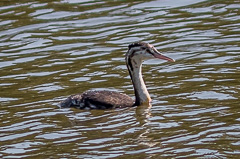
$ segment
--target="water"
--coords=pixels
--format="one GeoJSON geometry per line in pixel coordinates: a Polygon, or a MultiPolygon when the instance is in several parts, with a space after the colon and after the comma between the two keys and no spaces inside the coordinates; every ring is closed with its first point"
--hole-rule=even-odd
{"type": "Polygon", "coordinates": [[[240,113],[239,109],[240,71],[240,58],[239,53],[240,29],[239,0],[220,1],[190,0],[175,1],[171,0],[143,1],[107,1],[87,0],[81,1],[73,0],[51,1],[4,1],[0,2],[0,103],[0,158],[138,158],[238,158],[240,154],[240,113]],[[145,62],[143,72],[147,87],[153,100],[152,107],[148,106],[111,110],[98,110],[86,111],[74,109],[59,109],[56,104],[69,95],[88,90],[113,90],[134,96],[132,85],[124,61],[124,56],[128,44],[140,40],[150,43],[167,55],[175,59],[175,63],[153,60],[145,62]]]}

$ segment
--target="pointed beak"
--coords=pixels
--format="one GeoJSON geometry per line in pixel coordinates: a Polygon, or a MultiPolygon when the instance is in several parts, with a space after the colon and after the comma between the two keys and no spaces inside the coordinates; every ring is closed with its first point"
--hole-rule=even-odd
{"type": "Polygon", "coordinates": [[[162,54],[158,51],[156,49],[154,50],[155,52],[153,56],[156,58],[166,60],[171,62],[175,62],[175,60],[162,54]]]}

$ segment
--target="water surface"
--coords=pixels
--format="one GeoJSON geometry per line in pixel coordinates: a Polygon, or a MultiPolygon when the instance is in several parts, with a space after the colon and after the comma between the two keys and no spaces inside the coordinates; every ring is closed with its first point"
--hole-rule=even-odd
{"type": "Polygon", "coordinates": [[[235,0],[224,1],[190,0],[175,1],[171,0],[141,1],[107,1],[89,0],[79,1],[75,0],[43,1],[5,1],[0,1],[0,104],[0,158],[138,158],[237,158],[240,154],[240,121],[239,100],[240,82],[239,78],[240,70],[240,58],[239,53],[240,29],[239,1],[235,0]],[[153,100],[152,107],[148,106],[111,110],[96,110],[88,111],[73,109],[61,109],[57,107],[57,103],[69,95],[88,90],[112,90],[129,94],[134,97],[132,85],[125,64],[124,57],[128,44],[140,40],[150,43],[165,54],[175,59],[175,64],[156,60],[146,61],[143,70],[144,79],[153,100]]]}

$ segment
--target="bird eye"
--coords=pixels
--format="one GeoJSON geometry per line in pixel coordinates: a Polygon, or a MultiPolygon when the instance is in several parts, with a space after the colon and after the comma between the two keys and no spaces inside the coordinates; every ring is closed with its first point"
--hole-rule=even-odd
{"type": "Polygon", "coordinates": [[[151,48],[146,48],[146,52],[148,52],[148,53],[153,55],[152,50],[151,48]]]}

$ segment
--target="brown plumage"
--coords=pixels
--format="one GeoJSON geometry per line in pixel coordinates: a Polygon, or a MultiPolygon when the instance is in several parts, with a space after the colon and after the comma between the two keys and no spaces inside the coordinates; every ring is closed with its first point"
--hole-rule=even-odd
{"type": "Polygon", "coordinates": [[[130,107],[134,105],[134,100],[130,97],[128,95],[112,91],[88,91],[81,94],[78,94],[70,96],[60,104],[63,107],[76,107],[82,109],[102,109],[115,108],[130,107]]]}

